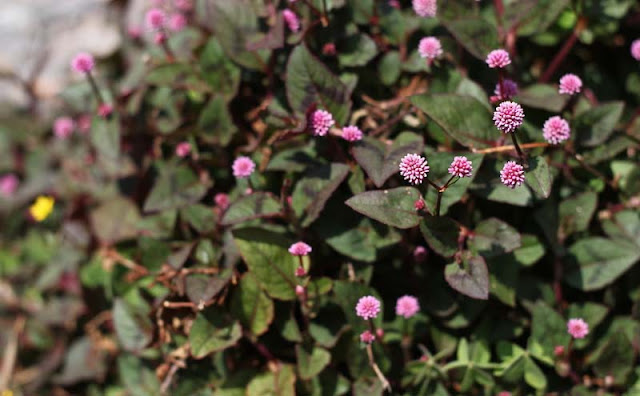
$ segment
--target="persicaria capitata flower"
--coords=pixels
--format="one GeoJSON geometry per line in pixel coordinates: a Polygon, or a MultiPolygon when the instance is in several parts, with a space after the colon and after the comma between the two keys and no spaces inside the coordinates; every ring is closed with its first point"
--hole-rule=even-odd
{"type": "Polygon", "coordinates": [[[311,246],[301,241],[295,243],[290,246],[288,250],[292,255],[297,256],[305,256],[309,254],[312,250],[311,246]]]}
{"type": "Polygon", "coordinates": [[[334,56],[336,53],[336,47],[334,43],[327,43],[323,45],[322,53],[326,56],[334,56]]]}
{"type": "Polygon", "coordinates": [[[495,110],[493,118],[496,127],[504,133],[513,133],[522,125],[524,118],[524,112],[521,106],[515,102],[507,101],[501,103],[495,110]]]}
{"type": "Polygon", "coordinates": [[[0,177],[0,194],[4,197],[9,197],[13,195],[17,189],[19,182],[18,178],[13,174],[8,174],[0,177]]]}
{"type": "Polygon", "coordinates": [[[560,345],[556,345],[554,348],[554,354],[556,357],[560,357],[564,355],[565,350],[564,346],[560,345]]]}
{"type": "Polygon", "coordinates": [[[524,182],[525,178],[524,167],[514,161],[508,161],[504,166],[500,173],[501,182],[506,186],[513,189],[519,186],[524,182]]]}
{"type": "Polygon", "coordinates": [[[180,142],[176,147],[175,151],[177,156],[183,158],[181,157],[186,157],[191,151],[191,147],[190,143],[185,141],[186,142],[180,142]]]}
{"type": "Polygon", "coordinates": [[[363,135],[362,131],[356,126],[347,126],[342,129],[342,137],[343,139],[351,142],[358,141],[362,139],[363,135]]]}
{"type": "Polygon", "coordinates": [[[233,175],[237,178],[248,178],[254,172],[256,164],[249,158],[245,156],[241,156],[234,160],[232,165],[233,175]]]}
{"type": "Polygon", "coordinates": [[[177,9],[184,11],[190,11],[193,7],[193,5],[192,0],[175,0],[174,3],[177,9]]]}
{"type": "Polygon", "coordinates": [[[300,29],[300,22],[298,16],[292,11],[288,9],[284,9],[286,10],[283,10],[283,16],[288,27],[292,32],[298,32],[300,29]]]}
{"type": "Polygon", "coordinates": [[[420,198],[414,202],[414,208],[419,211],[425,208],[425,201],[420,198]]]}
{"type": "Polygon", "coordinates": [[[311,117],[311,127],[314,136],[325,136],[334,124],[334,120],[332,116],[328,111],[322,110],[315,110],[311,117]]]}
{"type": "Polygon", "coordinates": [[[589,332],[589,328],[587,323],[581,318],[571,318],[567,323],[567,330],[570,335],[574,338],[579,339],[584,338],[589,332]]]}
{"type": "Polygon", "coordinates": [[[75,123],[71,118],[67,117],[60,117],[55,120],[53,129],[56,137],[60,139],[65,139],[71,136],[75,128],[75,123]]]}
{"type": "Polygon", "coordinates": [[[637,60],[640,61],[640,39],[637,39],[633,41],[631,45],[630,50],[632,57],[637,60]]]}
{"type": "Polygon", "coordinates": [[[295,291],[296,295],[300,296],[304,296],[305,292],[305,288],[303,286],[299,285],[297,285],[295,289],[295,291]]]}
{"type": "Polygon", "coordinates": [[[417,299],[412,296],[406,295],[401,297],[397,300],[396,307],[395,311],[397,316],[402,316],[407,319],[415,315],[420,309],[419,303],[417,299]]]}
{"type": "Polygon", "coordinates": [[[295,269],[295,276],[299,277],[303,277],[306,276],[306,270],[304,269],[305,268],[300,266],[295,269]]]}
{"type": "Polygon", "coordinates": [[[399,167],[400,173],[404,178],[406,180],[415,185],[421,184],[428,174],[429,170],[428,162],[425,158],[417,154],[407,154],[401,159],[399,167]]]}
{"type": "Polygon", "coordinates": [[[168,22],[168,26],[169,30],[176,32],[178,32],[184,29],[187,23],[186,17],[182,14],[178,13],[171,15],[168,22]]]}
{"type": "Polygon", "coordinates": [[[217,193],[214,197],[214,201],[215,203],[220,209],[225,210],[227,209],[230,203],[228,194],[224,193],[217,193]]]}
{"type": "Polygon", "coordinates": [[[417,15],[424,17],[435,17],[437,13],[437,0],[413,0],[412,4],[413,8],[417,15]]]}
{"type": "Polygon", "coordinates": [[[164,27],[166,19],[165,13],[161,10],[157,8],[153,8],[148,10],[145,17],[146,23],[148,28],[154,30],[158,30],[164,27]]]}
{"type": "Polygon", "coordinates": [[[416,246],[413,252],[413,258],[416,263],[421,263],[425,262],[428,256],[428,252],[426,248],[423,246],[416,246]]]}
{"type": "Polygon", "coordinates": [[[471,177],[473,169],[472,167],[472,163],[467,157],[463,156],[456,156],[448,169],[448,173],[454,176],[461,177],[459,178],[466,177],[471,177]]]}
{"type": "Polygon", "coordinates": [[[153,40],[155,44],[160,45],[167,41],[167,35],[163,32],[159,31],[155,33],[154,36],[153,40]]]}
{"type": "Polygon", "coordinates": [[[379,300],[372,296],[365,296],[360,298],[356,306],[356,314],[360,317],[366,320],[376,318],[380,311],[380,304],[379,300]]]}
{"type": "Polygon", "coordinates": [[[510,56],[509,56],[508,52],[502,49],[497,49],[490,52],[487,56],[486,61],[487,65],[491,68],[503,68],[511,64],[510,56]]]}
{"type": "Polygon", "coordinates": [[[498,83],[494,90],[495,100],[498,101],[506,100],[510,99],[518,94],[518,86],[516,82],[510,79],[503,79],[502,84],[498,83]]]}
{"type": "Polygon", "coordinates": [[[73,70],[79,73],[89,73],[93,69],[95,64],[93,56],[90,54],[85,52],[81,52],[76,55],[71,62],[71,66],[73,70]]]}
{"type": "Polygon", "coordinates": [[[543,136],[546,141],[552,144],[556,144],[560,143],[569,139],[571,130],[568,122],[564,119],[558,116],[553,116],[547,120],[544,124],[543,129],[543,136]]]}
{"type": "Polygon", "coordinates": [[[440,40],[435,37],[424,37],[419,41],[418,51],[421,57],[431,60],[435,59],[440,56],[441,56],[443,52],[440,40]]]}
{"type": "Polygon", "coordinates": [[[360,334],[360,339],[362,343],[369,344],[375,341],[375,335],[370,332],[369,330],[366,330],[360,334]]]}
{"type": "Polygon", "coordinates": [[[100,117],[105,118],[109,117],[112,114],[113,110],[113,106],[107,103],[103,103],[98,106],[98,108],[97,112],[100,117]]]}
{"type": "Polygon", "coordinates": [[[400,9],[401,7],[401,6],[398,0],[389,0],[388,3],[389,6],[392,7],[396,9],[400,9]]]}
{"type": "Polygon", "coordinates": [[[559,85],[559,93],[562,94],[574,95],[580,92],[582,87],[582,81],[577,75],[569,73],[560,78],[559,85]]]}

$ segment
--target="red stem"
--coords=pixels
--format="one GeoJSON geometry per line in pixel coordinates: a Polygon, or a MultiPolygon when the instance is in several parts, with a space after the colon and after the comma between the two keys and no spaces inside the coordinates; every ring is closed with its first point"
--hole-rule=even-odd
{"type": "Polygon", "coordinates": [[[549,65],[539,80],[540,83],[545,83],[549,81],[556,71],[559,66],[565,59],[575,44],[579,35],[587,26],[587,22],[585,18],[581,17],[578,21],[575,28],[571,35],[549,65]]]}

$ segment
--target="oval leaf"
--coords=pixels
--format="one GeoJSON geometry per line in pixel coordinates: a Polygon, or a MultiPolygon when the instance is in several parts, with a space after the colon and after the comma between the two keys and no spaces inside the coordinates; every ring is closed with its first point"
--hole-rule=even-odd
{"type": "Polygon", "coordinates": [[[412,187],[401,187],[393,189],[376,191],[368,191],[357,195],[344,202],[357,212],[388,225],[399,228],[404,229],[415,227],[419,224],[421,217],[417,215],[414,206],[415,201],[421,198],[418,190],[412,187]]]}

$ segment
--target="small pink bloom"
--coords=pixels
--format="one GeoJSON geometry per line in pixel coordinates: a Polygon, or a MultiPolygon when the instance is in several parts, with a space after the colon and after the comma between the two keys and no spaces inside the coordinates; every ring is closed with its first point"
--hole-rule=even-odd
{"type": "Polygon", "coordinates": [[[95,64],[94,59],[92,55],[84,52],[81,52],[76,55],[71,62],[71,66],[73,70],[79,73],[87,73],[91,72],[95,64]]]}
{"type": "Polygon", "coordinates": [[[60,139],[65,139],[71,136],[73,132],[75,127],[75,123],[71,118],[67,117],[60,117],[55,120],[53,129],[56,137],[60,139]]]}
{"type": "Polygon", "coordinates": [[[506,391],[502,391],[498,393],[497,396],[511,396],[512,394],[510,392],[506,391]]]}
{"type": "Polygon", "coordinates": [[[18,178],[13,174],[8,174],[0,177],[0,195],[6,198],[13,195],[17,189],[19,182],[18,178]]]}
{"type": "Polygon", "coordinates": [[[556,357],[560,357],[564,355],[565,350],[564,346],[560,345],[558,345],[554,347],[554,354],[556,357]]]}
{"type": "Polygon", "coordinates": [[[376,329],[376,336],[381,339],[383,338],[385,333],[383,329],[379,327],[379,328],[376,329]]]}
{"type": "Polygon", "coordinates": [[[362,139],[363,135],[362,131],[356,126],[347,126],[342,128],[342,137],[343,139],[351,142],[358,141],[362,139]]]}
{"type": "Polygon", "coordinates": [[[191,147],[190,143],[185,141],[180,143],[176,146],[175,152],[177,156],[182,158],[187,156],[189,155],[191,151],[191,147]]]}
{"type": "Polygon", "coordinates": [[[303,277],[306,276],[306,270],[302,267],[297,267],[295,271],[295,276],[299,277],[303,277]]]}
{"type": "Polygon", "coordinates": [[[305,256],[309,254],[312,250],[311,246],[301,241],[293,244],[288,249],[291,254],[295,256],[305,256]]]}
{"type": "Polygon", "coordinates": [[[415,262],[418,263],[424,263],[428,257],[428,253],[427,249],[423,246],[416,246],[416,247],[413,252],[413,257],[415,262]]]}
{"type": "Polygon", "coordinates": [[[218,207],[222,210],[226,210],[230,204],[229,197],[227,194],[223,193],[217,193],[214,197],[214,201],[217,207],[218,207]]]}
{"type": "Polygon", "coordinates": [[[367,344],[371,344],[375,339],[375,335],[374,335],[368,330],[366,330],[360,334],[360,338],[361,342],[367,344]]]}
{"type": "Polygon", "coordinates": [[[497,49],[490,52],[487,56],[486,61],[487,65],[491,68],[503,68],[511,64],[510,56],[509,56],[508,52],[502,49],[497,49]]]}
{"type": "Polygon", "coordinates": [[[336,48],[334,43],[326,43],[323,47],[322,51],[325,56],[334,56],[336,53],[336,48]]]}
{"type": "Polygon", "coordinates": [[[417,15],[423,17],[435,17],[437,13],[437,0],[413,0],[412,2],[413,8],[417,15]]]}
{"type": "Polygon", "coordinates": [[[392,8],[399,9],[401,8],[401,6],[398,0],[389,0],[388,3],[392,8]]]}
{"type": "Polygon", "coordinates": [[[632,42],[630,49],[632,57],[638,61],[640,61],[640,39],[637,39],[632,42]]]}
{"type": "Polygon", "coordinates": [[[407,319],[415,315],[420,309],[419,303],[417,299],[412,296],[406,295],[401,297],[397,300],[396,307],[396,315],[401,316],[407,319]]]}
{"type": "Polygon", "coordinates": [[[168,22],[168,26],[169,30],[176,32],[178,32],[184,29],[187,23],[187,21],[184,15],[179,13],[178,13],[171,15],[168,22]]]}
{"type": "Polygon", "coordinates": [[[570,335],[574,338],[579,339],[584,338],[589,332],[589,328],[587,323],[583,319],[579,318],[573,318],[568,320],[567,326],[567,330],[570,335]]]}
{"type": "Polygon", "coordinates": [[[234,161],[232,165],[233,175],[237,178],[248,178],[254,172],[255,168],[255,163],[249,158],[244,156],[240,156],[234,161]]]}
{"type": "Polygon", "coordinates": [[[295,291],[296,295],[300,296],[304,296],[305,292],[305,288],[303,286],[299,285],[297,285],[295,289],[295,291]]]}
{"type": "Polygon", "coordinates": [[[192,0],[174,0],[174,4],[179,10],[184,11],[188,11],[192,10],[193,6],[193,4],[192,0]]]}
{"type": "Polygon", "coordinates": [[[163,32],[159,32],[161,31],[154,33],[154,37],[153,40],[155,44],[160,45],[167,41],[167,35],[163,32]]]}
{"type": "Polygon", "coordinates": [[[567,74],[560,78],[559,85],[559,93],[562,94],[574,95],[580,92],[582,87],[582,82],[580,78],[574,74],[567,74]]]}
{"type": "Polygon", "coordinates": [[[142,35],[142,29],[138,26],[130,26],[127,30],[127,34],[128,34],[130,38],[135,39],[139,39],[142,35]]]}
{"type": "Polygon", "coordinates": [[[314,136],[325,136],[334,124],[334,120],[332,116],[328,111],[322,110],[316,110],[311,117],[311,127],[314,136]]]}
{"type": "Polygon", "coordinates": [[[556,144],[560,143],[569,139],[571,130],[568,122],[562,118],[558,116],[553,116],[547,120],[544,124],[543,129],[543,136],[546,141],[552,144],[556,144]]]}
{"type": "Polygon", "coordinates": [[[494,93],[495,96],[491,98],[493,102],[501,101],[510,99],[518,94],[518,86],[516,82],[510,79],[504,79],[502,85],[498,83],[495,88],[494,93]]]}
{"type": "Polygon", "coordinates": [[[401,159],[399,167],[400,173],[404,179],[415,185],[421,184],[428,174],[429,168],[427,160],[423,157],[417,154],[407,154],[401,159]]]}
{"type": "Polygon", "coordinates": [[[425,202],[421,199],[419,199],[414,202],[414,208],[418,211],[423,210],[425,207],[425,202]]]}
{"type": "Polygon", "coordinates": [[[464,156],[456,156],[448,169],[449,174],[462,178],[463,177],[471,177],[473,169],[472,166],[472,162],[464,156]]]}
{"type": "Polygon", "coordinates": [[[284,9],[286,10],[283,10],[283,16],[288,27],[292,32],[298,32],[300,29],[300,22],[298,16],[292,11],[288,9],[284,9]]]}
{"type": "Polygon", "coordinates": [[[524,182],[525,178],[524,168],[520,165],[513,161],[508,161],[504,166],[500,173],[501,182],[506,186],[513,189],[519,186],[524,182]]]}
{"type": "Polygon", "coordinates": [[[245,189],[245,195],[251,195],[253,192],[252,188],[249,187],[245,189]]]}
{"type": "Polygon", "coordinates": [[[103,103],[99,105],[98,110],[97,112],[100,117],[105,118],[109,117],[112,114],[113,110],[113,106],[109,104],[105,103],[103,103]]]}
{"type": "Polygon", "coordinates": [[[443,52],[440,40],[435,37],[424,37],[419,41],[418,51],[421,57],[429,60],[433,60],[441,56],[443,52]]]}
{"type": "Polygon", "coordinates": [[[164,12],[158,8],[152,8],[147,11],[145,18],[147,27],[153,30],[158,30],[164,27],[166,19],[166,16],[164,12]]]}
{"type": "Polygon", "coordinates": [[[372,296],[365,296],[360,298],[356,306],[356,314],[366,320],[376,318],[380,311],[380,304],[379,300],[372,296]]]}
{"type": "Polygon", "coordinates": [[[522,125],[524,117],[524,112],[521,106],[514,102],[507,101],[501,103],[495,110],[493,118],[496,127],[504,133],[513,133],[522,125]]]}

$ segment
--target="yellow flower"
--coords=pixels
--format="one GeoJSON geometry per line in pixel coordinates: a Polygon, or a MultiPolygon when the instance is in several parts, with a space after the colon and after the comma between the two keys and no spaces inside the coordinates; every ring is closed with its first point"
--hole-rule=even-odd
{"type": "Polygon", "coordinates": [[[53,197],[47,196],[38,196],[35,202],[30,206],[29,211],[31,215],[36,221],[40,222],[47,218],[52,211],[54,206],[55,201],[53,197]]]}
{"type": "Polygon", "coordinates": [[[12,391],[10,390],[3,390],[0,394],[0,396],[12,396],[14,395],[12,391]]]}

